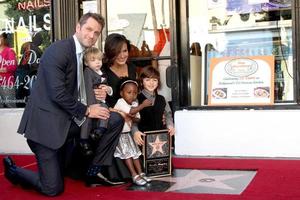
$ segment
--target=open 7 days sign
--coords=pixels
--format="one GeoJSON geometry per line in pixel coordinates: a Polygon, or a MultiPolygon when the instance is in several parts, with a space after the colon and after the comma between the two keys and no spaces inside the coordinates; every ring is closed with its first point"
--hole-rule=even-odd
{"type": "Polygon", "coordinates": [[[211,62],[208,93],[208,105],[220,106],[227,105],[270,105],[274,104],[274,56],[250,56],[248,57],[234,57],[212,58],[211,62]]]}

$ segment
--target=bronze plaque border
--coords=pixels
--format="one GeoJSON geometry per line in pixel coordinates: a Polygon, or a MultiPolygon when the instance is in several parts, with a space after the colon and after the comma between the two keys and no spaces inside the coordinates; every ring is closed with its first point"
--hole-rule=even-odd
{"type": "Polygon", "coordinates": [[[143,137],[145,144],[143,147],[143,163],[146,175],[153,178],[156,177],[168,176],[171,175],[172,164],[171,161],[171,137],[167,129],[163,129],[165,130],[160,130],[150,131],[144,132],[145,136],[143,136],[143,137]],[[162,146],[163,152],[162,154],[160,151],[155,151],[154,155],[153,153],[153,148],[150,143],[154,142],[157,137],[162,142],[167,142],[162,146]]]}

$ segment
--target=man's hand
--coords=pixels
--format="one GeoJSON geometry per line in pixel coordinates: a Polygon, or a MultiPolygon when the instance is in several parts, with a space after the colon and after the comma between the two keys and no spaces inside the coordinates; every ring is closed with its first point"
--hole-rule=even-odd
{"type": "Polygon", "coordinates": [[[97,118],[105,120],[109,118],[110,116],[110,111],[106,108],[99,105],[101,104],[94,104],[89,106],[90,111],[88,115],[89,118],[97,118]]]}
{"type": "Polygon", "coordinates": [[[106,85],[100,84],[102,85],[97,86],[99,87],[94,89],[95,96],[97,100],[104,100],[106,99],[107,91],[106,85]]]}

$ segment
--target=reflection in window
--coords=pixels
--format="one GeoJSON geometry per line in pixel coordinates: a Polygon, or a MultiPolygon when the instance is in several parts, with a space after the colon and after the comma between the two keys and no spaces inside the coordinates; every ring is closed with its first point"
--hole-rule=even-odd
{"type": "Polygon", "coordinates": [[[190,43],[199,42],[204,51],[203,56],[201,61],[204,67],[203,71],[204,85],[204,105],[207,105],[207,95],[212,92],[208,90],[210,78],[211,61],[213,58],[222,59],[229,57],[234,58],[258,57],[271,56],[275,59],[271,66],[274,70],[274,103],[294,101],[294,81],[293,76],[294,72],[292,62],[293,58],[292,51],[292,29],[291,0],[279,1],[275,0],[263,1],[233,0],[227,0],[213,1],[215,0],[202,1],[190,0],[189,5],[190,43]],[[197,8],[202,9],[202,12],[196,10],[197,8]]]}
{"type": "Polygon", "coordinates": [[[161,75],[161,80],[162,84],[159,93],[165,96],[166,100],[171,102],[171,91],[169,87],[167,87],[166,80],[166,69],[170,64],[170,32],[169,30],[170,24],[169,0],[131,0],[129,6],[128,1],[120,0],[109,0],[107,2],[108,34],[115,33],[119,33],[125,35],[128,40],[129,38],[131,45],[131,49],[129,54],[131,62],[132,62],[138,67],[143,67],[149,65],[153,65],[154,67],[158,67],[161,75]]]}
{"type": "Polygon", "coordinates": [[[0,21],[0,30],[8,35],[9,44],[15,53],[16,68],[10,73],[9,77],[0,73],[2,82],[0,107],[24,107],[33,84],[36,78],[37,71],[42,54],[45,48],[49,46],[51,42],[50,37],[50,10],[51,2],[50,0],[41,2],[37,4],[30,0],[19,2],[20,1],[7,0],[6,2],[1,4],[1,9],[5,10],[0,21]]]}
{"type": "Polygon", "coordinates": [[[150,0],[134,0],[130,1],[130,5],[128,5],[128,2],[120,0],[111,0],[107,1],[108,15],[108,34],[115,32],[123,34],[131,41],[131,44],[138,48],[139,52],[135,55],[147,56],[147,53],[150,49],[151,53],[155,53],[158,55],[160,54],[166,42],[166,37],[169,42],[169,15],[170,17],[169,8],[169,0],[162,0],[156,1],[150,0]],[[117,7],[114,5],[118,5],[117,7]]]}

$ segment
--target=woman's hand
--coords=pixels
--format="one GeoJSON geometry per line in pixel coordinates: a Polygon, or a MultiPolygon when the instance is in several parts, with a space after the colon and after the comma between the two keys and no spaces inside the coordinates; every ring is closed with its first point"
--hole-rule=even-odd
{"type": "Polygon", "coordinates": [[[110,108],[109,110],[115,112],[117,112],[124,118],[125,122],[131,122],[132,120],[132,118],[133,116],[120,110],[114,108],[110,108]]]}
{"type": "Polygon", "coordinates": [[[107,85],[102,84],[101,83],[100,88],[105,90],[106,94],[109,94],[111,91],[111,87],[107,85]]]}
{"type": "Polygon", "coordinates": [[[118,112],[121,114],[125,121],[126,122],[128,123],[129,121],[131,123],[132,122],[132,118],[131,115],[121,111],[118,112]]]}
{"type": "Polygon", "coordinates": [[[105,100],[106,98],[107,93],[107,89],[105,85],[99,85],[98,88],[96,88],[94,89],[95,97],[97,100],[105,100]]]}
{"type": "Polygon", "coordinates": [[[145,134],[139,131],[138,131],[133,134],[133,138],[137,145],[138,143],[139,146],[144,145],[144,139],[143,141],[142,136],[145,136],[145,134]]]}

